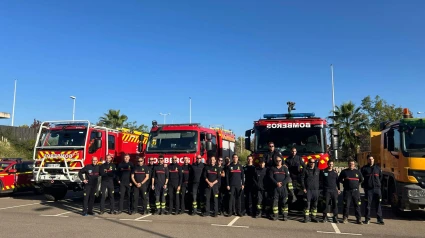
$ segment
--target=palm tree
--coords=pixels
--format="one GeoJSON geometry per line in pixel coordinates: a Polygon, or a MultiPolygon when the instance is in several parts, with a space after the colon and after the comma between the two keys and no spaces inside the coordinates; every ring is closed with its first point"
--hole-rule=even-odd
{"type": "Polygon", "coordinates": [[[111,128],[118,128],[123,127],[123,126],[128,119],[128,118],[126,115],[122,114],[120,116],[120,110],[109,109],[108,113],[105,113],[104,116],[101,117],[100,116],[98,125],[99,123],[102,127],[103,126],[111,128]]]}
{"type": "Polygon", "coordinates": [[[338,129],[339,133],[339,143],[341,146],[342,154],[345,158],[349,156],[355,157],[357,151],[360,146],[361,142],[361,136],[367,133],[369,129],[368,120],[367,116],[361,112],[361,107],[356,107],[353,102],[350,101],[348,102],[336,107],[334,112],[334,116],[331,116],[328,118],[333,119],[333,123],[328,125],[330,128],[334,128],[338,129]]]}

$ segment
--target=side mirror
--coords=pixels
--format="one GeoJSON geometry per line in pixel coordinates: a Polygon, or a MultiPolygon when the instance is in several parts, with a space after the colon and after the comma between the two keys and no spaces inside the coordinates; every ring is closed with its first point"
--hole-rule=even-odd
{"type": "Polygon", "coordinates": [[[15,169],[9,169],[8,172],[11,173],[17,173],[17,170],[15,169]]]}
{"type": "Polygon", "coordinates": [[[142,143],[143,143],[145,136],[144,135],[140,135],[139,138],[139,142],[142,143]]]}
{"type": "Polygon", "coordinates": [[[251,130],[246,130],[245,133],[245,137],[250,137],[251,135],[251,130]]]}
{"type": "Polygon", "coordinates": [[[213,146],[211,141],[207,141],[206,143],[206,147],[205,145],[207,151],[212,151],[213,150],[213,146]]]}
{"type": "Polygon", "coordinates": [[[97,133],[96,131],[96,138],[102,138],[102,133],[98,131],[97,133]]]}
{"type": "Polygon", "coordinates": [[[206,136],[206,138],[207,140],[211,140],[212,138],[212,134],[211,133],[207,133],[206,136]]]}
{"type": "Polygon", "coordinates": [[[95,148],[98,149],[102,147],[102,140],[100,139],[96,139],[95,142],[95,148]]]}
{"type": "Polygon", "coordinates": [[[338,136],[339,134],[338,129],[334,128],[332,128],[331,131],[330,130],[332,136],[338,136]]]}
{"type": "Polygon", "coordinates": [[[204,143],[201,143],[200,146],[200,155],[203,156],[205,151],[205,148],[204,143]]]}
{"type": "Polygon", "coordinates": [[[251,148],[251,142],[250,138],[245,138],[245,149],[251,151],[252,151],[251,148]]]}

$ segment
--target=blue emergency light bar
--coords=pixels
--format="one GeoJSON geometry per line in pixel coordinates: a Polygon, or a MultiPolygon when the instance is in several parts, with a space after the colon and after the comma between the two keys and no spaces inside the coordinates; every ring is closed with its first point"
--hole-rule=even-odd
{"type": "Polygon", "coordinates": [[[263,117],[267,119],[280,118],[297,118],[314,117],[315,115],[315,113],[292,113],[290,114],[264,114],[263,117]]]}

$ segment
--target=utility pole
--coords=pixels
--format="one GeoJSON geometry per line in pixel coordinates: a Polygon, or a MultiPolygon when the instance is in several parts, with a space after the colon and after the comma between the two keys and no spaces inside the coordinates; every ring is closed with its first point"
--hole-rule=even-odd
{"type": "Polygon", "coordinates": [[[164,124],[166,124],[166,116],[172,114],[170,113],[158,113],[162,116],[164,116],[164,124]]]}
{"type": "Polygon", "coordinates": [[[189,120],[190,118],[189,123],[191,123],[192,119],[191,121],[192,113],[192,101],[190,96],[189,99],[189,120]]]}
{"type": "MultiPolygon", "coordinates": [[[[330,65],[331,69],[331,73],[332,87],[332,104],[333,110],[332,108],[333,116],[333,121],[335,125],[335,102],[334,85],[334,75],[333,64],[330,65]]],[[[334,154],[336,161],[338,158],[338,150],[334,150],[334,154]]]]}
{"type": "Polygon", "coordinates": [[[17,80],[15,78],[14,91],[14,97],[13,102],[12,115],[11,126],[14,126],[14,119],[15,111],[16,95],[17,80]]]}

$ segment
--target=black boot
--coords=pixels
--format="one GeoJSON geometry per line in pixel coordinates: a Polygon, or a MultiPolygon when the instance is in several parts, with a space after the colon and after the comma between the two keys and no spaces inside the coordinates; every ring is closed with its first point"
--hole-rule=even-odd
{"type": "Polygon", "coordinates": [[[308,216],[304,216],[304,223],[306,223],[310,222],[310,217],[308,216]]]}

